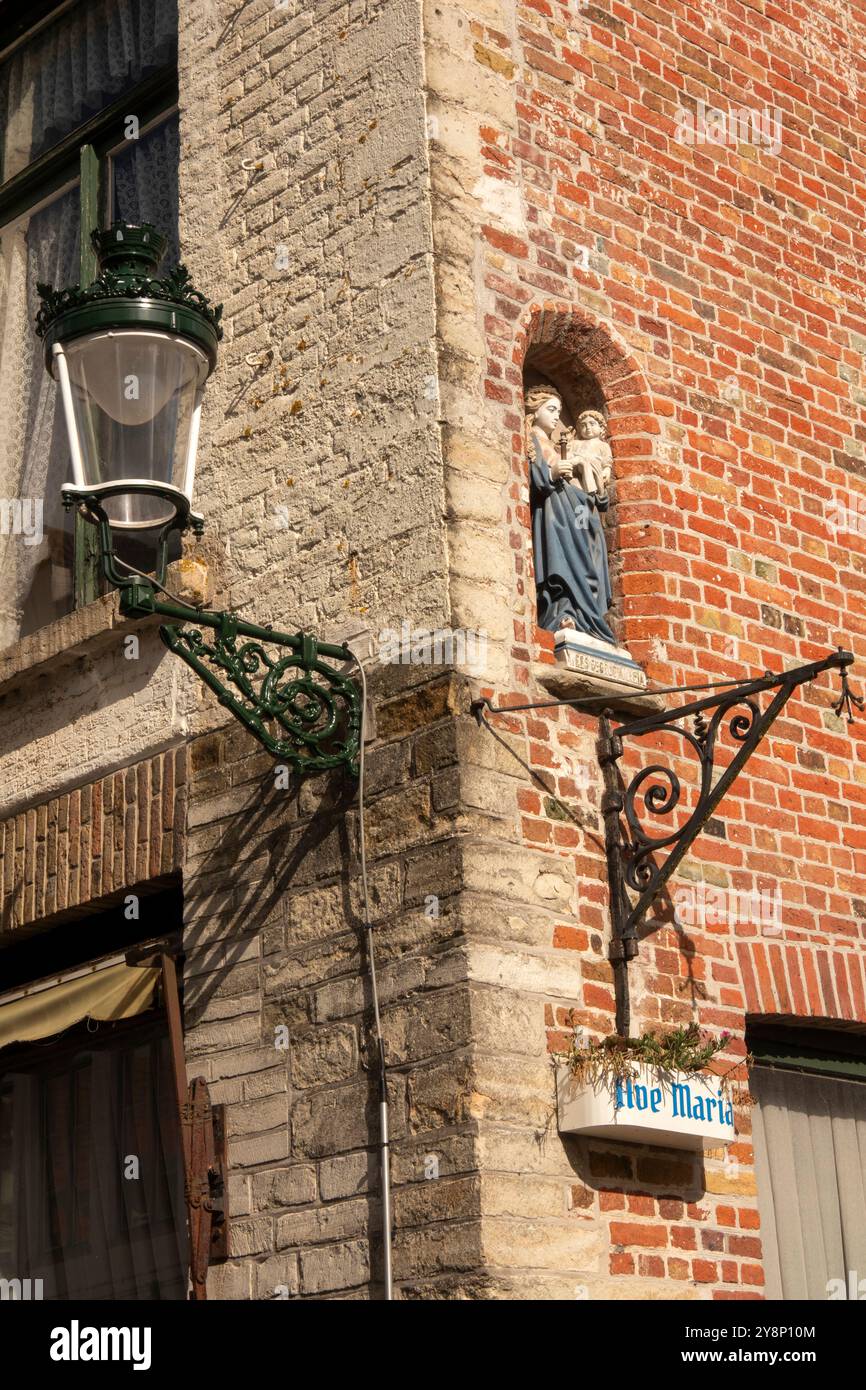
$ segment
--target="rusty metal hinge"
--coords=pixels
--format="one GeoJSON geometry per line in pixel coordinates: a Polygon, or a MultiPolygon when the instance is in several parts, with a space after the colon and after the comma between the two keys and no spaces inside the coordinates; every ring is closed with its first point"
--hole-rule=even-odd
{"type": "Polygon", "coordinates": [[[191,1298],[195,1301],[205,1301],[207,1274],[210,1263],[227,1257],[228,1204],[227,1199],[224,1106],[211,1106],[207,1081],[199,1076],[190,1083],[187,1100],[182,1108],[181,1119],[185,1165],[185,1196],[188,1216],[190,1247],[191,1298]]]}

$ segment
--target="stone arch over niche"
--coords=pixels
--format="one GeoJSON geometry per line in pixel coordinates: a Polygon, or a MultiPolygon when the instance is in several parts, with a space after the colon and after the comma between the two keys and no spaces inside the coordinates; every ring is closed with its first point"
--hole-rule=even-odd
{"type": "MultiPolygon", "coordinates": [[[[515,343],[514,362],[521,374],[524,391],[541,380],[551,381],[563,399],[563,422],[573,426],[582,410],[598,410],[605,416],[613,459],[610,512],[607,533],[613,601],[611,616],[618,638],[631,647],[628,617],[623,615],[623,570],[628,568],[628,552],[620,542],[631,506],[645,496],[645,481],[652,468],[654,439],[659,433],[649,388],[635,357],[616,332],[574,305],[549,303],[531,308],[520,325],[515,343]]],[[[640,660],[642,644],[638,635],[633,654],[640,660]]]]}

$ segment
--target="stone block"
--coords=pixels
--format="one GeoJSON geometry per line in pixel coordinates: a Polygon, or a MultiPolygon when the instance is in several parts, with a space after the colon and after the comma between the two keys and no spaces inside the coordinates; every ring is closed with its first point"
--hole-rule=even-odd
{"type": "MultiPolygon", "coordinates": [[[[291,1116],[292,1148],[296,1155],[309,1158],[329,1157],[364,1147],[375,1141],[378,1131],[378,1105],[367,1081],[346,1085],[334,1086],[322,1091],[303,1093],[294,1103],[291,1116]]],[[[389,1079],[391,1095],[391,1122],[395,1136],[403,1131],[405,1078],[393,1074],[389,1079]]]]}
{"type": "Polygon", "coordinates": [[[276,1249],[293,1248],[307,1248],[327,1240],[346,1240],[366,1234],[374,1215],[369,1201],[365,1199],[342,1201],[281,1215],[276,1220],[276,1249]]]}
{"type": "Polygon", "coordinates": [[[369,1192],[378,1183],[379,1160],[378,1153],[363,1151],[343,1156],[322,1160],[319,1166],[319,1183],[322,1200],[333,1201],[369,1192]]]}
{"type": "Polygon", "coordinates": [[[434,1223],[428,1226],[396,1230],[393,1245],[394,1278],[400,1281],[431,1275],[441,1275],[456,1271],[477,1270],[485,1264],[481,1242],[481,1223],[477,1220],[434,1223]]]}
{"type": "Polygon", "coordinates": [[[317,1199],[316,1172],[314,1165],[296,1164],[286,1168],[269,1169],[255,1174],[250,1179],[252,1190],[252,1204],[257,1211],[312,1203],[317,1199]]]}
{"type": "Polygon", "coordinates": [[[289,1155],[288,1129],[279,1129],[268,1133],[247,1138],[236,1138],[232,1141],[229,1155],[232,1168],[256,1168],[281,1161],[285,1161],[289,1155]]]}
{"type": "Polygon", "coordinates": [[[566,1269],[588,1276],[598,1273],[609,1247],[607,1230],[603,1226],[571,1221],[541,1220],[528,1218],[510,1219],[488,1216],[482,1222],[482,1245],[485,1264],[504,1268],[529,1268],[548,1269],[561,1276],[566,1269]]]}
{"type": "Polygon", "coordinates": [[[548,855],[522,847],[515,853],[515,847],[493,841],[473,841],[464,844],[463,853],[464,881],[468,889],[506,899],[511,911],[516,903],[545,907],[560,913],[564,912],[574,915],[577,905],[574,877],[569,865],[548,855]]]}
{"type": "Polygon", "coordinates": [[[301,1089],[351,1079],[358,1067],[356,1033],[354,1028],[345,1026],[325,1028],[320,1027],[292,1037],[291,1048],[291,1076],[293,1086],[301,1089]]]}
{"type": "Polygon", "coordinates": [[[364,1240],[355,1240],[331,1244],[325,1248],[303,1250],[300,1255],[300,1281],[302,1295],[316,1295],[346,1289],[351,1289],[366,1283],[370,1277],[370,1259],[368,1242],[364,1240]]]}
{"type": "Polygon", "coordinates": [[[478,1166],[475,1137],[472,1133],[465,1132],[458,1134],[423,1134],[416,1138],[395,1141],[391,1148],[391,1174],[394,1187],[410,1183],[436,1181],[443,1177],[472,1174],[478,1166]]]}
{"type": "Polygon", "coordinates": [[[257,1300],[275,1300],[293,1298],[297,1296],[300,1284],[299,1277],[298,1256],[293,1253],[280,1253],[252,1265],[253,1282],[252,1297],[257,1300]]]}
{"type": "Polygon", "coordinates": [[[274,1246],[274,1223],[270,1216],[231,1220],[229,1224],[229,1252],[231,1258],[258,1254],[273,1250],[274,1246]]]}
{"type": "Polygon", "coordinates": [[[254,1267],[249,1259],[245,1259],[240,1262],[234,1261],[210,1265],[207,1277],[207,1291],[209,1300],[220,1301],[247,1301],[251,1295],[252,1273],[254,1267]]]}
{"type": "Polygon", "coordinates": [[[456,1048],[469,1044],[472,1040],[469,999],[466,990],[457,989],[423,993],[404,1003],[400,1002],[389,1005],[383,1015],[383,1031],[386,1042],[386,1055],[389,1065],[400,1065],[451,1052],[456,1048]]]}
{"type": "Polygon", "coordinates": [[[287,1124],[288,1118],[288,1096],[283,1093],[243,1103],[228,1105],[226,1113],[226,1127],[227,1135],[230,1140],[238,1136],[244,1136],[276,1129],[287,1124]]]}
{"type": "Polygon", "coordinates": [[[395,1225],[400,1228],[422,1227],[432,1222],[451,1221],[477,1217],[480,1212],[480,1179],[478,1175],[466,1177],[441,1177],[395,1189],[393,1207],[395,1225]]]}

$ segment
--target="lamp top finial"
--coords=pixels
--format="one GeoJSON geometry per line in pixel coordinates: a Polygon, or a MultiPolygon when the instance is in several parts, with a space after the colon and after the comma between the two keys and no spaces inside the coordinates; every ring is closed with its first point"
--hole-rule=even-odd
{"type": "Polygon", "coordinates": [[[98,257],[100,271],[110,270],[117,274],[149,274],[156,271],[167,247],[167,238],[150,224],[144,223],[137,225],[116,220],[109,228],[92,230],[91,244],[98,257]]]}
{"type": "Polygon", "coordinates": [[[59,289],[39,282],[36,288],[42,303],[35,321],[36,333],[44,339],[46,366],[50,372],[53,343],[105,329],[135,328],[162,331],[188,338],[206,353],[213,369],[221,333],[222,304],[212,305],[208,298],[193,287],[187,269],[179,263],[161,277],[156,271],[168,245],[167,238],[149,223],[132,224],[116,220],[109,228],[92,230],[91,243],[100,261],[97,276],[89,286],[74,285],[59,289]]]}

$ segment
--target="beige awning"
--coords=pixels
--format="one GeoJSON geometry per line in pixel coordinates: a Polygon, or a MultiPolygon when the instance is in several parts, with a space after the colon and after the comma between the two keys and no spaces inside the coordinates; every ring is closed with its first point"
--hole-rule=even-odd
{"type": "Polygon", "coordinates": [[[133,967],[122,963],[16,997],[4,1004],[0,997],[0,1048],[12,1043],[41,1039],[59,1033],[85,1018],[103,1021],[115,1021],[133,1017],[149,1008],[161,972],[158,967],[133,967]]]}

